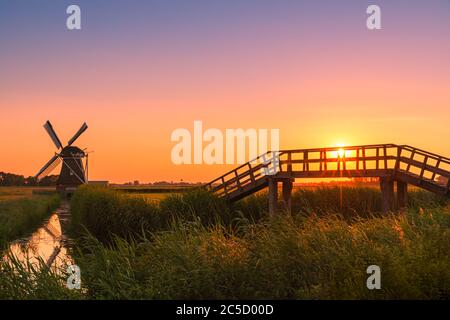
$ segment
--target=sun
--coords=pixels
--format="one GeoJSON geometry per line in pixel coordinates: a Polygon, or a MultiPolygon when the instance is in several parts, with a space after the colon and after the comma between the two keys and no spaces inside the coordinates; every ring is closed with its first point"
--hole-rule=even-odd
{"type": "Polygon", "coordinates": [[[343,158],[345,155],[345,150],[343,148],[339,148],[338,152],[336,153],[338,153],[338,157],[341,158],[343,158]]]}

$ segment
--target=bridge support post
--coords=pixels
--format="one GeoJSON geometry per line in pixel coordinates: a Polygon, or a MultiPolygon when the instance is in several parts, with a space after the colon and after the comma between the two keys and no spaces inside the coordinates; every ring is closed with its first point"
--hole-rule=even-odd
{"type": "Polygon", "coordinates": [[[271,215],[275,215],[277,209],[278,195],[278,183],[276,179],[272,178],[268,178],[268,182],[269,188],[268,192],[269,204],[269,214],[271,215]]]}
{"type": "Polygon", "coordinates": [[[394,181],[392,177],[380,177],[380,186],[382,197],[382,206],[383,212],[387,213],[388,212],[393,210],[394,196],[394,181]]]}
{"type": "Polygon", "coordinates": [[[397,181],[397,199],[398,207],[399,209],[403,209],[407,207],[407,183],[406,183],[402,181],[397,181]]]}
{"type": "Polygon", "coordinates": [[[284,179],[282,182],[282,192],[285,209],[289,214],[291,214],[292,208],[291,202],[291,198],[293,186],[293,180],[291,179],[284,179]]]}

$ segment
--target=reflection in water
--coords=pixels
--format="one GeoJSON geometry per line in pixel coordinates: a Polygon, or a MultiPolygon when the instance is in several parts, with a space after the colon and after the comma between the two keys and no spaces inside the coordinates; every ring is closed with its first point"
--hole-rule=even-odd
{"type": "Polygon", "coordinates": [[[62,225],[68,222],[69,218],[69,209],[67,204],[63,204],[48,220],[45,224],[32,234],[30,237],[18,240],[12,243],[9,248],[11,253],[16,256],[17,260],[25,265],[27,261],[31,263],[35,266],[39,266],[38,259],[39,257],[49,266],[60,268],[74,263],[68,252],[68,240],[63,233],[62,225]]]}

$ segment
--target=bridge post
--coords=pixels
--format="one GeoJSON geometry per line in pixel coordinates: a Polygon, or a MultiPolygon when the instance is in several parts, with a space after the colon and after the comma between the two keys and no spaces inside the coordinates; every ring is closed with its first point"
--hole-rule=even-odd
{"type": "Polygon", "coordinates": [[[293,179],[289,179],[291,178],[287,179],[284,179],[282,182],[282,189],[283,201],[285,206],[285,210],[290,214],[291,214],[292,207],[291,202],[291,198],[293,186],[293,179]]]}
{"type": "Polygon", "coordinates": [[[397,181],[397,201],[399,209],[402,209],[407,207],[407,183],[406,183],[402,181],[397,181]]]}
{"type": "Polygon", "coordinates": [[[392,177],[380,177],[380,186],[382,197],[382,206],[383,212],[387,213],[388,212],[393,210],[394,196],[394,181],[392,177]]]}
{"type": "Polygon", "coordinates": [[[269,188],[268,192],[269,204],[269,214],[271,215],[275,215],[277,209],[278,195],[278,183],[276,179],[269,177],[268,180],[269,188]]]}

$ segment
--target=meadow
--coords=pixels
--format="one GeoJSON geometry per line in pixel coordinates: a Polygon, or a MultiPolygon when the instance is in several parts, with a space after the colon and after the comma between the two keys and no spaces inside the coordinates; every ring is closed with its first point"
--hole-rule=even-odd
{"type": "Polygon", "coordinates": [[[72,234],[75,244],[71,254],[82,271],[82,291],[71,291],[65,288],[65,277],[44,266],[40,272],[33,270],[25,272],[20,265],[15,273],[5,265],[0,279],[0,298],[97,299],[449,299],[450,295],[450,207],[449,201],[423,191],[410,192],[410,207],[403,212],[384,215],[380,211],[380,193],[372,188],[346,188],[342,190],[344,202],[340,205],[340,190],[336,188],[321,188],[297,191],[293,198],[293,215],[281,211],[273,217],[267,215],[265,194],[254,196],[230,206],[222,200],[200,190],[169,196],[156,203],[146,201],[145,197],[131,196],[106,188],[87,186],[79,189],[71,200],[72,212],[72,234]],[[382,289],[370,291],[366,286],[366,268],[372,264],[380,265],[382,272],[382,289]]]}
{"type": "Polygon", "coordinates": [[[54,193],[54,188],[44,187],[0,187],[0,202],[7,200],[15,200],[19,199],[30,198],[36,195],[48,195],[54,193]]]}
{"type": "Polygon", "coordinates": [[[25,188],[18,188],[2,187],[0,190],[0,249],[5,247],[11,241],[26,235],[31,232],[36,228],[59,206],[60,198],[58,194],[47,189],[25,188]]]}

